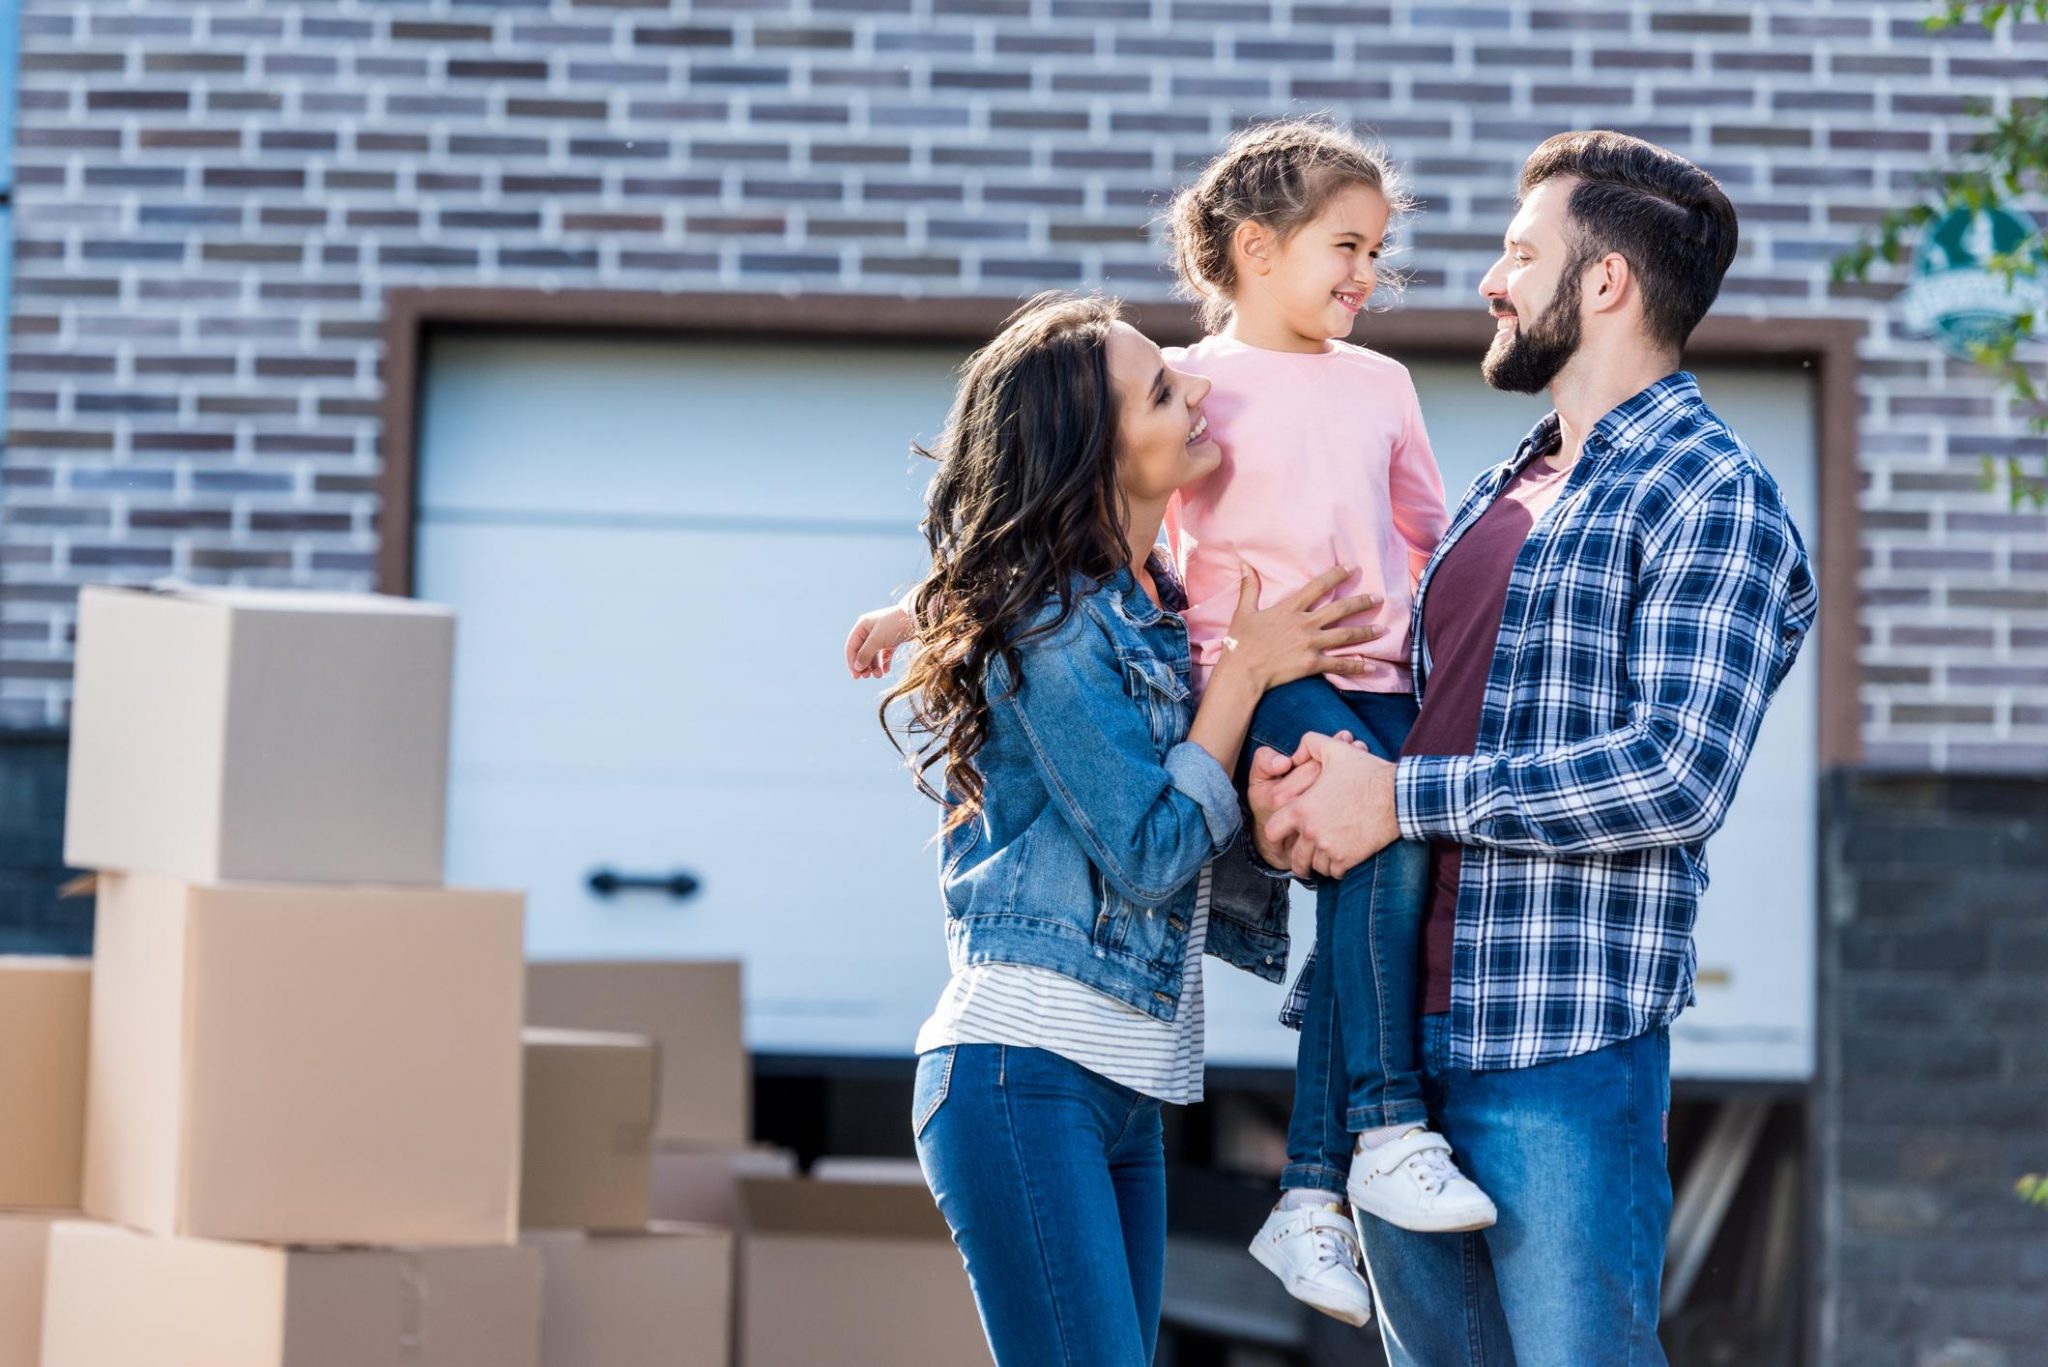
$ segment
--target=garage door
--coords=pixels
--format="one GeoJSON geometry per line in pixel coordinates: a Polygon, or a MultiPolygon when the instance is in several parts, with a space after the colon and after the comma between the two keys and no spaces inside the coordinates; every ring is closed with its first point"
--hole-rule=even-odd
{"type": "MultiPolygon", "coordinates": [[[[947,348],[668,342],[492,334],[442,336],[429,348],[421,424],[417,591],[458,609],[457,708],[450,819],[450,878],[528,889],[533,956],[740,956],[748,966],[748,1040],[759,1051],[902,1056],[946,975],[931,846],[935,811],[914,795],[875,723],[876,686],[849,683],[837,658],[848,621],[917,575],[919,496],[930,469],[906,450],[942,423],[961,351],[947,348]],[[697,890],[677,898],[664,883],[679,874],[697,890]]],[[[1701,938],[1710,983],[1679,1054],[1695,1072],[1804,1076],[1811,1053],[1813,717],[1809,698],[1772,716],[1779,773],[1755,776],[1716,855],[1717,885],[1701,938]]],[[[1528,424],[1528,404],[1486,392],[1463,366],[1418,369],[1448,483],[1457,486],[1510,448],[1528,424]]],[[[1794,480],[1805,525],[1812,526],[1810,398],[1798,377],[1709,376],[1709,393],[1794,480]]],[[[1293,1038],[1273,1024],[1274,991],[1239,974],[1215,973],[1209,1044],[1216,1063],[1285,1066],[1293,1038]]]]}

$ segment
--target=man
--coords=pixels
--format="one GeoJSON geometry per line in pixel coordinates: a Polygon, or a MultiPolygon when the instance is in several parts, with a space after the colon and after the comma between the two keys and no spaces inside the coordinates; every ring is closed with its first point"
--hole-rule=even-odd
{"type": "Polygon", "coordinates": [[[1432,1125],[1501,1208],[1498,1225],[1477,1235],[1417,1235],[1368,1219],[1361,1230],[1390,1361],[1427,1367],[1466,1362],[1541,1367],[1663,1363],[1655,1328],[1671,1199],[1666,1150],[1669,1022],[1693,1000],[1693,918],[1705,875],[1703,843],[1722,822],[1766,707],[1816,614],[1806,553],[1769,473],[1707,405],[1679,362],[1682,345],[1713,301],[1738,245],[1735,209],[1711,176],[1673,153],[1613,132],[1553,137],[1528,158],[1504,251],[1479,286],[1498,322],[1483,374],[1497,389],[1550,393],[1555,406],[1508,462],[1476,481],[1420,583],[1414,639],[1421,716],[1397,765],[1317,736],[1289,757],[1260,752],[1251,799],[1261,857],[1300,875],[1336,876],[1402,837],[1431,844],[1421,1058],[1432,1125]]]}

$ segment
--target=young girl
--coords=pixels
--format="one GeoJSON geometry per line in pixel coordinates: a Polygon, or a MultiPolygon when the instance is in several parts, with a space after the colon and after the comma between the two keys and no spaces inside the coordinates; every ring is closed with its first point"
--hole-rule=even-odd
{"type": "MultiPolygon", "coordinates": [[[[1363,594],[1317,606],[1349,568],[1322,573],[1267,610],[1248,571],[1200,707],[1189,717],[1183,599],[1155,546],[1168,499],[1220,461],[1200,414],[1208,382],[1175,370],[1103,300],[1035,300],[969,363],[937,455],[925,526],[933,562],[913,596],[921,649],[886,701],[910,704],[919,783],[945,804],[941,874],[953,975],[918,1038],[912,1126],[925,1176],[963,1254],[992,1351],[1000,1367],[1143,1367],[1153,1359],[1164,1270],[1165,1220],[1161,1103],[1199,1100],[1202,1076],[1202,956],[1206,948],[1255,969],[1263,956],[1209,930],[1208,865],[1239,848],[1240,805],[1230,777],[1260,695],[1294,679],[1364,668],[1348,651],[1380,635],[1373,625],[1337,626],[1378,606],[1363,594]],[[943,794],[923,776],[943,764],[943,794]]],[[[1263,914],[1284,924],[1284,897],[1268,899],[1263,914]]]]}
{"type": "MultiPolygon", "coordinates": [[[[1291,754],[1304,733],[1352,731],[1380,757],[1394,759],[1416,715],[1409,672],[1411,590],[1447,524],[1443,492],[1410,377],[1400,364],[1345,341],[1373,291],[1390,218],[1410,206],[1387,159],[1326,122],[1292,119],[1241,132],[1172,203],[1168,219],[1173,265],[1213,334],[1169,360],[1213,384],[1204,411],[1224,454],[1216,473],[1184,489],[1168,510],[1166,528],[1192,603],[1186,614],[1197,689],[1227,654],[1236,587],[1248,569],[1260,576],[1267,597],[1290,593],[1331,560],[1359,567],[1350,587],[1379,596],[1381,636],[1348,652],[1360,667],[1277,687],[1260,702],[1250,728],[1251,743],[1291,754]]],[[[1428,1233],[1484,1228],[1496,1218],[1492,1202],[1453,1165],[1448,1144],[1428,1129],[1415,1049],[1426,850],[1404,841],[1317,892],[1316,970],[1309,979],[1281,1199],[1250,1249],[1299,1299],[1352,1324],[1369,1320],[1372,1304],[1345,1208],[1428,1233]]],[[[886,669],[888,650],[909,633],[907,616],[876,623],[867,661],[886,669]]]]}

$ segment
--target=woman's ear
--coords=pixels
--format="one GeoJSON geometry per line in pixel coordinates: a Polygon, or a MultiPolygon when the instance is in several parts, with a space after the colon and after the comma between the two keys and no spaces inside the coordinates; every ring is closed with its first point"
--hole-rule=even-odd
{"type": "Polygon", "coordinates": [[[1239,272],[1262,276],[1272,269],[1272,254],[1277,238],[1268,226],[1248,219],[1238,225],[1231,235],[1231,254],[1239,272]]]}

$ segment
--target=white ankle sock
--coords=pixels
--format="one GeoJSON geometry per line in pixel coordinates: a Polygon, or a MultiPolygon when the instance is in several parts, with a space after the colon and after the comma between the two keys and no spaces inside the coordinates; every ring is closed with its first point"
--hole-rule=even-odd
{"type": "Polygon", "coordinates": [[[1346,1197],[1338,1192],[1315,1189],[1295,1188],[1283,1192],[1278,1208],[1285,1212],[1307,1207],[1344,1204],[1346,1197]]]}
{"type": "Polygon", "coordinates": [[[1363,1152],[1379,1147],[1399,1139],[1416,1130],[1427,1127],[1410,1123],[1372,1128],[1360,1132],[1357,1137],[1356,1151],[1363,1152]]]}

